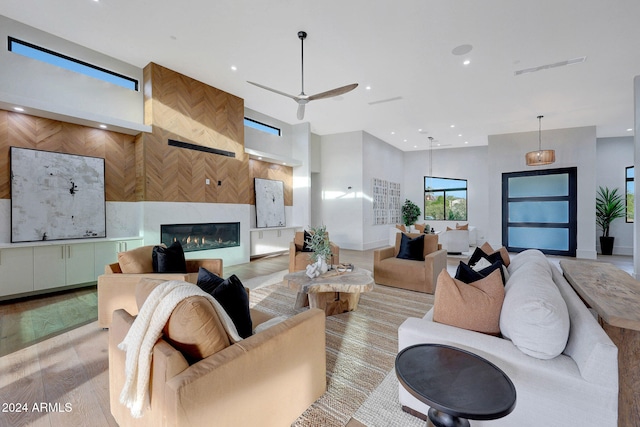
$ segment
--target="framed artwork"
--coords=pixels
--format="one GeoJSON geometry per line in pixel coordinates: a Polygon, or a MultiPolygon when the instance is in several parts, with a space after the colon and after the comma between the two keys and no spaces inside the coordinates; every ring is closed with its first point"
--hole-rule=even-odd
{"type": "Polygon", "coordinates": [[[284,185],[283,181],[273,180],[258,178],[254,178],[254,182],[256,206],[256,227],[260,228],[275,227],[282,227],[286,225],[284,202],[284,185]]]}
{"type": "Polygon", "coordinates": [[[11,242],[31,242],[35,241],[92,238],[106,237],[105,163],[103,158],[99,158],[30,149],[10,147],[11,175],[11,242]]]}

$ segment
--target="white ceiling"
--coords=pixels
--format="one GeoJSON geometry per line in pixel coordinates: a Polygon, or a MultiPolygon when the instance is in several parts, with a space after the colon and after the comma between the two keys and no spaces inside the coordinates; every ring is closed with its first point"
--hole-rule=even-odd
{"type": "Polygon", "coordinates": [[[305,93],[312,94],[355,82],[361,86],[337,99],[316,100],[307,105],[305,121],[310,121],[312,132],[322,135],[362,129],[405,151],[428,148],[429,135],[444,146],[459,147],[487,144],[487,135],[538,130],[537,115],[543,115],[542,130],[549,129],[596,125],[598,137],[633,135],[627,129],[634,127],[633,77],[640,74],[640,1],[636,0],[483,0],[315,0],[153,0],[1,0],[0,14],[143,68],[152,61],[243,98],[247,107],[291,124],[297,123],[295,101],[245,83],[248,79],[293,95],[300,92],[300,43],[296,32],[305,29],[305,93]],[[584,56],[588,57],[584,63],[515,76],[515,71],[584,56]],[[451,50],[466,43],[474,47],[468,55],[456,56],[451,50]],[[402,99],[370,105],[374,102],[398,97],[402,99]]]}

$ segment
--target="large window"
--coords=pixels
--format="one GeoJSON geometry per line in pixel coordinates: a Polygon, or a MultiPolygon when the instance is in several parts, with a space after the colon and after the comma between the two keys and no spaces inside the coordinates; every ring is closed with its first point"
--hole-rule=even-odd
{"type": "Polygon", "coordinates": [[[8,39],[8,50],[12,52],[75,72],[95,78],[136,91],[138,90],[138,81],[134,79],[79,60],[47,49],[33,44],[10,37],[8,39]]]}
{"type": "Polygon", "coordinates": [[[632,166],[626,168],[625,186],[626,204],[626,222],[630,223],[634,223],[634,197],[635,193],[634,172],[634,167],[632,166]]]}
{"type": "Polygon", "coordinates": [[[448,220],[467,221],[467,180],[424,176],[424,220],[448,220]]]}

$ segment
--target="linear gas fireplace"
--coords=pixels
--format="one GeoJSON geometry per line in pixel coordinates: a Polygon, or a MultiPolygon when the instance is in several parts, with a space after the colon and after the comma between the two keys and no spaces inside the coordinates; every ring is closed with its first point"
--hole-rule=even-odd
{"type": "Polygon", "coordinates": [[[180,242],[185,252],[215,249],[240,246],[240,222],[230,222],[228,223],[209,223],[187,224],[165,224],[161,225],[161,242],[168,246],[176,241],[180,242]]]}

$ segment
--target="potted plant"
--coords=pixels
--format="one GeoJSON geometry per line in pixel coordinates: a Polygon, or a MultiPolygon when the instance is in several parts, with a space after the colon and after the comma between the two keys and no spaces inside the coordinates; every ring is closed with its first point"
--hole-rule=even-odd
{"type": "Polygon", "coordinates": [[[312,263],[318,263],[320,268],[326,272],[327,265],[330,259],[332,254],[329,240],[325,225],[317,227],[310,227],[309,230],[310,237],[306,242],[308,246],[312,251],[309,256],[312,263]]]}
{"type": "Polygon", "coordinates": [[[601,251],[603,255],[611,255],[613,251],[614,241],[614,237],[609,235],[610,227],[611,223],[617,218],[621,218],[625,216],[625,204],[623,196],[618,193],[618,187],[611,190],[607,187],[599,187],[596,198],[596,223],[602,230],[602,235],[600,238],[601,251]]]}
{"type": "Polygon", "coordinates": [[[408,230],[411,225],[415,224],[419,217],[421,212],[420,208],[410,200],[406,199],[401,209],[403,221],[408,230]]]}

